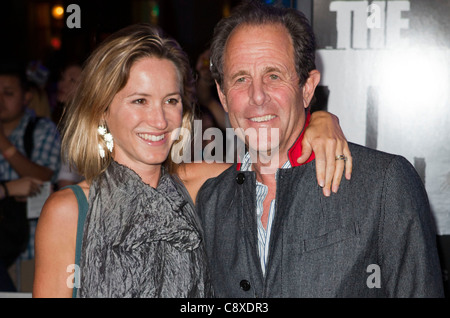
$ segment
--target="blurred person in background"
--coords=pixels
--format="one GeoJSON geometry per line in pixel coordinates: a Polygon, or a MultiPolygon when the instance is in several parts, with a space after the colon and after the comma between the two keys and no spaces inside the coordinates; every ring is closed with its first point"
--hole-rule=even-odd
{"type": "MultiPolygon", "coordinates": [[[[65,66],[56,85],[56,91],[53,97],[53,104],[51,113],[51,117],[54,123],[57,125],[60,132],[63,130],[61,119],[66,106],[76,89],[80,80],[82,68],[82,63],[76,62],[72,62],[65,66]]],[[[81,182],[84,179],[66,163],[66,161],[62,160],[60,169],[55,188],[60,189],[66,186],[81,182]]]]}
{"type": "Polygon", "coordinates": [[[34,247],[34,230],[36,226],[36,220],[27,221],[26,208],[26,198],[33,195],[39,191],[39,186],[45,181],[55,182],[60,163],[60,137],[55,125],[50,119],[44,118],[37,119],[34,113],[26,108],[32,96],[28,86],[25,70],[22,63],[17,63],[13,61],[4,61],[0,65],[0,179],[1,183],[0,194],[0,254],[2,270],[7,269],[17,258],[22,252],[28,248],[29,257],[33,259],[34,247]],[[12,182],[16,180],[22,181],[12,182]]]}

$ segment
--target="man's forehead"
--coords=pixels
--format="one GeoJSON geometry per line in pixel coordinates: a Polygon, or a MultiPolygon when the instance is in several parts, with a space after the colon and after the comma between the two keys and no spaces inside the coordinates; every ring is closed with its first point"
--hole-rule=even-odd
{"type": "Polygon", "coordinates": [[[289,32],[282,24],[274,23],[257,25],[249,24],[245,24],[238,26],[232,31],[227,40],[224,49],[225,56],[229,55],[231,51],[237,51],[245,49],[266,50],[265,46],[272,47],[279,51],[285,48],[293,49],[293,42],[289,32]]]}
{"type": "Polygon", "coordinates": [[[6,74],[0,74],[0,85],[2,85],[4,87],[15,87],[20,86],[20,80],[18,76],[6,74]]]}
{"type": "Polygon", "coordinates": [[[224,54],[224,72],[234,77],[239,75],[249,69],[255,67],[263,73],[273,71],[284,71],[287,67],[294,66],[294,50],[291,39],[288,32],[284,26],[276,24],[269,24],[265,25],[243,25],[234,30],[228,39],[224,54]]]}

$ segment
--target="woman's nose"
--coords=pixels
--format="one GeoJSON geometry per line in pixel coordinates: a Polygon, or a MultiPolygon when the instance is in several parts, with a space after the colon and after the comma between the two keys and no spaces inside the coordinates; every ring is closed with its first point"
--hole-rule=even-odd
{"type": "Polygon", "coordinates": [[[147,114],[150,125],[160,130],[165,130],[168,126],[168,121],[167,121],[163,107],[153,107],[147,114]]]}

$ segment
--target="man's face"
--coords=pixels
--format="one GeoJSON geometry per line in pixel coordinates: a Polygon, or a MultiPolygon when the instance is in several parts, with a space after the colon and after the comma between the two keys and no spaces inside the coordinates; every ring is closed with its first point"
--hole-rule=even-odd
{"type": "Polygon", "coordinates": [[[15,121],[20,118],[23,114],[27,100],[26,96],[27,96],[22,87],[19,78],[15,76],[5,75],[0,75],[0,122],[5,123],[11,122],[15,121]]]}
{"type": "Polygon", "coordinates": [[[246,139],[246,142],[251,149],[260,151],[271,150],[280,150],[280,156],[284,155],[293,144],[299,135],[304,125],[305,117],[305,109],[308,105],[303,103],[303,90],[299,84],[299,80],[294,63],[294,50],[291,38],[284,26],[277,24],[260,26],[243,25],[234,30],[227,43],[224,56],[224,79],[223,92],[218,88],[219,94],[222,104],[229,115],[231,125],[235,128],[249,129],[253,128],[258,132],[262,129],[268,130],[267,137],[259,132],[257,142],[246,139]],[[270,138],[272,132],[278,133],[279,142],[270,138]]]}

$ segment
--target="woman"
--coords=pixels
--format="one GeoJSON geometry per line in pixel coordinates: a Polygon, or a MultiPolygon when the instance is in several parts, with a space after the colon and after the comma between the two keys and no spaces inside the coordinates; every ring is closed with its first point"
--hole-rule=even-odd
{"type": "Polygon", "coordinates": [[[91,56],[85,65],[77,91],[68,108],[63,137],[63,148],[70,161],[86,179],[80,185],[82,192],[75,195],[76,188],[64,189],[53,194],[47,201],[42,211],[36,235],[36,267],[33,293],[34,297],[72,297],[77,292],[77,297],[208,297],[212,294],[201,236],[201,230],[195,215],[193,205],[197,191],[206,179],[218,175],[228,164],[183,164],[181,168],[176,166],[169,155],[179,127],[190,129],[193,118],[193,84],[187,57],[174,40],[165,37],[156,29],[147,25],[134,25],[118,32],[105,41],[91,56]],[[88,209],[84,223],[82,217],[82,209],[88,209]]]}

